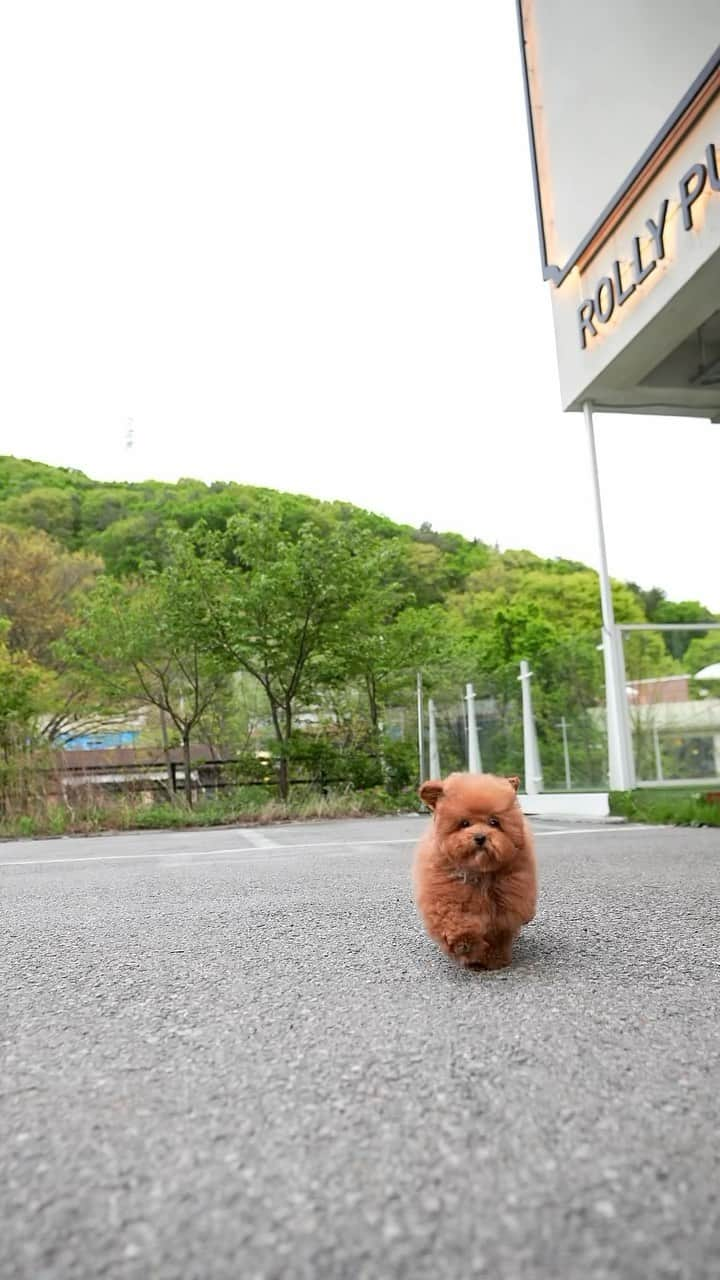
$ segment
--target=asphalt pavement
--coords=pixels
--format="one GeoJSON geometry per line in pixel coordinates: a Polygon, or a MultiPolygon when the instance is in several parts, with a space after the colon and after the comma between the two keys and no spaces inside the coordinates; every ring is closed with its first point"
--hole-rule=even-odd
{"type": "Polygon", "coordinates": [[[0,999],[0,1274],[4,1280],[464,1280],[703,1280],[720,1275],[720,831],[537,823],[542,898],[537,920],[523,932],[511,970],[488,974],[456,970],[425,937],[411,900],[408,868],[424,820],[406,818],[0,844],[1,978],[0,999]]]}

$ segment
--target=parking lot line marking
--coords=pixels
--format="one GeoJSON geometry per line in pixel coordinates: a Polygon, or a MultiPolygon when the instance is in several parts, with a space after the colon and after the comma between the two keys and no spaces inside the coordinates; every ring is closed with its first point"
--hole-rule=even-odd
{"type": "MultiPolygon", "coordinates": [[[[280,853],[316,849],[337,849],[338,841],[329,841],[293,844],[275,844],[269,842],[245,848],[237,846],[207,850],[181,850],[177,849],[154,852],[150,851],[133,853],[84,855],[52,858],[38,858],[3,860],[0,856],[0,869],[6,867],[77,864],[94,862],[158,860],[173,858],[191,859],[233,854],[239,855],[266,852],[280,853]]],[[[539,839],[570,835],[574,836],[624,834],[637,831],[662,830],[672,830],[672,828],[641,825],[625,826],[617,825],[585,828],[565,828],[557,830],[534,832],[535,839],[539,839]]],[[[356,839],[343,842],[354,847],[413,845],[417,843],[418,835],[407,838],[395,838],[366,840],[356,839]]]]}
{"type": "Polygon", "coordinates": [[[252,829],[244,829],[237,832],[237,834],[247,841],[251,847],[256,848],[261,850],[275,847],[271,839],[266,835],[260,831],[252,829]]]}

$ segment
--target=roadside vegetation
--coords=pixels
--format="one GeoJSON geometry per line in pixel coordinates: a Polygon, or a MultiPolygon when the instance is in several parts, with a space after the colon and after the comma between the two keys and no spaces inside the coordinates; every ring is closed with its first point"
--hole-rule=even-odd
{"type": "Polygon", "coordinates": [[[701,826],[720,827],[720,790],[714,793],[717,798],[711,799],[713,792],[670,788],[657,790],[653,788],[636,790],[632,792],[615,792],[610,794],[610,810],[612,815],[624,817],[633,822],[697,827],[701,826]]]}
{"type": "MultiPolygon", "coordinates": [[[[466,753],[463,698],[466,681],[474,682],[485,769],[515,774],[523,755],[518,662],[531,663],[535,715],[546,790],[565,788],[564,736],[576,788],[603,788],[606,777],[599,600],[596,573],[580,563],[498,548],[480,539],[404,526],[355,507],[230,483],[99,483],[73,470],[0,457],[0,834],[11,835],[316,816],[323,813],[394,812],[416,806],[416,677],[436,706],[442,771],[463,767],[466,753]],[[61,750],[88,735],[122,729],[133,724],[133,747],[155,751],[165,772],[142,797],[116,777],[69,787],[61,750]],[[203,759],[223,767],[203,772],[203,759]]],[[[633,634],[626,651],[629,680],[694,671],[720,659],[720,633],[633,634]]],[[[668,601],[660,590],[613,582],[617,621],[713,621],[702,603],[668,601]]]]}

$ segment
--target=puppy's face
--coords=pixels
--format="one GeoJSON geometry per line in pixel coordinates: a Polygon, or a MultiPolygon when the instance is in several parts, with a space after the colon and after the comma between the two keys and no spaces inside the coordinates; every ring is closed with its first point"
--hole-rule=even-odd
{"type": "Polygon", "coordinates": [[[492,776],[455,774],[445,780],[427,782],[420,788],[420,796],[434,812],[434,830],[439,854],[447,865],[462,870],[493,871],[508,863],[524,844],[524,825],[516,794],[519,780],[492,776]]]}

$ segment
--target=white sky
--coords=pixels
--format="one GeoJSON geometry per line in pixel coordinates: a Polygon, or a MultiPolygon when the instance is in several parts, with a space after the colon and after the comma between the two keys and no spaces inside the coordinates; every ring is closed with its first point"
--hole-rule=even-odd
{"type": "MultiPolygon", "coordinates": [[[[25,0],[5,8],[0,54],[3,269],[0,285],[0,451],[78,468],[97,478],[223,479],[351,501],[396,519],[596,564],[595,537],[583,420],[560,412],[550,302],[539,267],[514,3],[483,5],[474,0],[262,0],[89,3],[25,0]],[[135,447],[124,448],[129,418],[134,422],[135,447]]],[[[720,609],[716,538],[720,428],[701,421],[599,417],[597,423],[611,573],[720,609]]]]}

